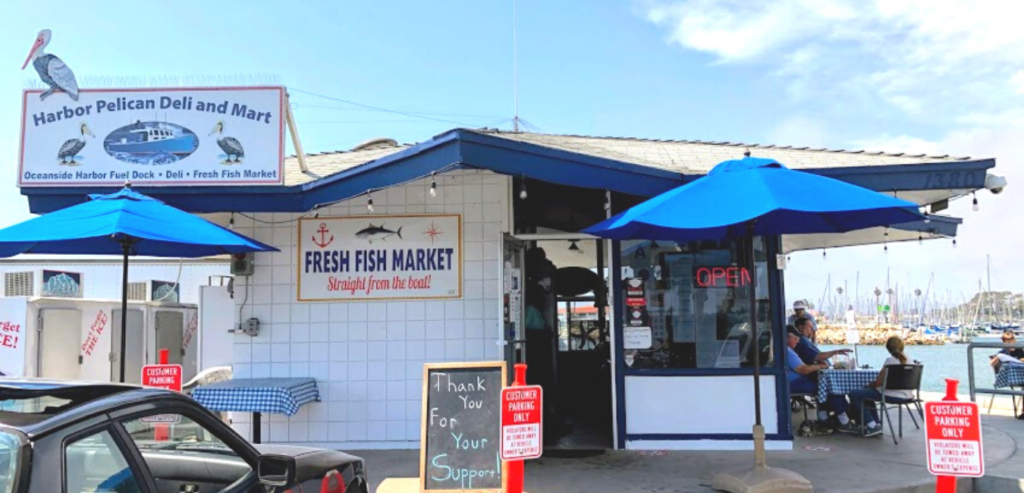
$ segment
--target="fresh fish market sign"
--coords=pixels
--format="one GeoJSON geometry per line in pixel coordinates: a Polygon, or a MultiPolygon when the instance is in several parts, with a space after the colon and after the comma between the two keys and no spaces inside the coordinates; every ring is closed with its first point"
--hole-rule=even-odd
{"type": "Polygon", "coordinates": [[[43,90],[26,90],[23,95],[23,107],[19,183],[21,187],[119,185],[129,180],[135,185],[218,185],[279,184],[283,183],[284,119],[285,91],[283,87],[241,87],[237,88],[198,88],[79,90],[77,101],[67,97],[41,97],[43,90]]]}
{"type": "Polygon", "coordinates": [[[462,221],[460,215],[374,216],[304,218],[300,220],[298,230],[298,302],[415,299],[452,299],[462,297],[462,221]]]}

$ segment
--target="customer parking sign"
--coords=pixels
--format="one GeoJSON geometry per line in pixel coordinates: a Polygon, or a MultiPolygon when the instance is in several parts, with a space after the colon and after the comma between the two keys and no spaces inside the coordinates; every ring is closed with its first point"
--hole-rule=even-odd
{"type": "Polygon", "coordinates": [[[933,475],[979,477],[984,476],[983,448],[979,413],[977,404],[972,402],[943,401],[925,403],[926,438],[929,470],[933,475]]]}

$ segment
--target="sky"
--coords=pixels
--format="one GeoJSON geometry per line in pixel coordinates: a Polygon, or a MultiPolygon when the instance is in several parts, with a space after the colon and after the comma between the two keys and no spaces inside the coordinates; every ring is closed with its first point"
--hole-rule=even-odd
{"type": "MultiPolygon", "coordinates": [[[[881,246],[869,246],[793,254],[786,270],[786,297],[820,300],[828,286],[859,286],[863,295],[888,282],[934,292],[941,299],[969,298],[986,275],[986,256],[990,256],[992,289],[1024,291],[1024,238],[1015,219],[1024,202],[1021,136],[1024,125],[1024,33],[1018,26],[1024,3],[999,1],[907,0],[637,0],[567,1],[517,0],[518,112],[532,132],[704,140],[955,155],[997,159],[996,173],[1009,179],[1003,194],[978,193],[980,211],[972,211],[969,199],[954,203],[948,213],[965,218],[955,249],[949,240],[881,246]]],[[[31,217],[16,184],[21,89],[38,86],[33,68],[18,72],[40,28],[54,33],[47,51],[59,56],[75,71],[80,87],[166,85],[168,75],[190,84],[269,83],[288,85],[302,142],[307,152],[341,150],[378,136],[416,143],[455,127],[509,127],[515,109],[512,0],[484,2],[430,1],[306,1],[289,6],[271,1],[75,2],[52,0],[44,10],[29,2],[8,3],[0,23],[0,65],[9,69],[0,82],[0,168],[0,228],[31,217]],[[391,110],[385,113],[342,101],[391,110]]]]}

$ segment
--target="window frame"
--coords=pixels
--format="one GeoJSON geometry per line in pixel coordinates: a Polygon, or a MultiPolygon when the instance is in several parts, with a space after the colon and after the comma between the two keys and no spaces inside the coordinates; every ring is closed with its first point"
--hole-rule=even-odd
{"type": "Polygon", "coordinates": [[[234,482],[228,485],[218,493],[245,492],[259,482],[257,466],[258,451],[236,433],[230,427],[214,416],[201,412],[194,408],[176,403],[170,403],[158,407],[154,406],[146,409],[131,409],[111,414],[112,424],[122,433],[124,438],[137,455],[140,466],[151,482],[153,477],[139,448],[124,426],[124,422],[142,418],[141,417],[165,414],[177,414],[188,418],[214,436],[227,446],[250,467],[250,471],[234,482]]]}
{"type": "MultiPolygon", "coordinates": [[[[623,243],[633,240],[614,240],[612,250],[613,263],[612,267],[614,274],[610,288],[615,293],[614,298],[609,297],[609,302],[614,305],[616,311],[611,329],[616,339],[614,361],[617,368],[616,372],[623,377],[650,376],[733,376],[748,375],[752,376],[755,372],[752,366],[733,368],[700,367],[686,368],[675,367],[657,368],[636,368],[625,365],[624,350],[621,344],[626,323],[621,312],[625,309],[624,283],[620,274],[624,265],[622,258],[623,243]]],[[[781,242],[777,236],[762,235],[764,260],[757,260],[758,265],[763,262],[767,268],[766,290],[768,295],[770,336],[769,343],[777,352],[785,332],[784,325],[779,325],[779,301],[782,291],[780,284],[783,273],[778,269],[775,259],[780,250],[781,242]],[[777,326],[783,329],[776,330],[777,326]]],[[[760,371],[761,375],[784,375],[784,366],[777,354],[770,362],[762,360],[760,371]]],[[[730,240],[730,248],[735,248],[736,241],[749,241],[748,240],[730,240]]],[[[758,329],[759,333],[766,329],[759,324],[758,329]]]]}
{"type": "Polygon", "coordinates": [[[125,435],[123,427],[117,426],[111,421],[104,421],[96,425],[77,430],[62,437],[59,450],[61,467],[60,486],[62,493],[68,493],[67,456],[68,447],[79,441],[104,432],[108,432],[136,480],[142,493],[154,493],[158,491],[148,468],[144,468],[144,463],[136,446],[126,441],[131,439],[125,435]]]}

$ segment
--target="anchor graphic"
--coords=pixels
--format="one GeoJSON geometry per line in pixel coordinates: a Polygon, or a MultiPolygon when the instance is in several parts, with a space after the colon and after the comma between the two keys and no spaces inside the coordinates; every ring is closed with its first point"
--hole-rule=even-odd
{"type": "Polygon", "coordinates": [[[319,229],[315,232],[320,233],[320,241],[317,241],[316,236],[312,236],[312,240],[315,244],[321,248],[325,248],[334,240],[334,236],[332,234],[329,239],[326,239],[326,234],[330,232],[327,228],[325,223],[321,223],[319,229]]]}

